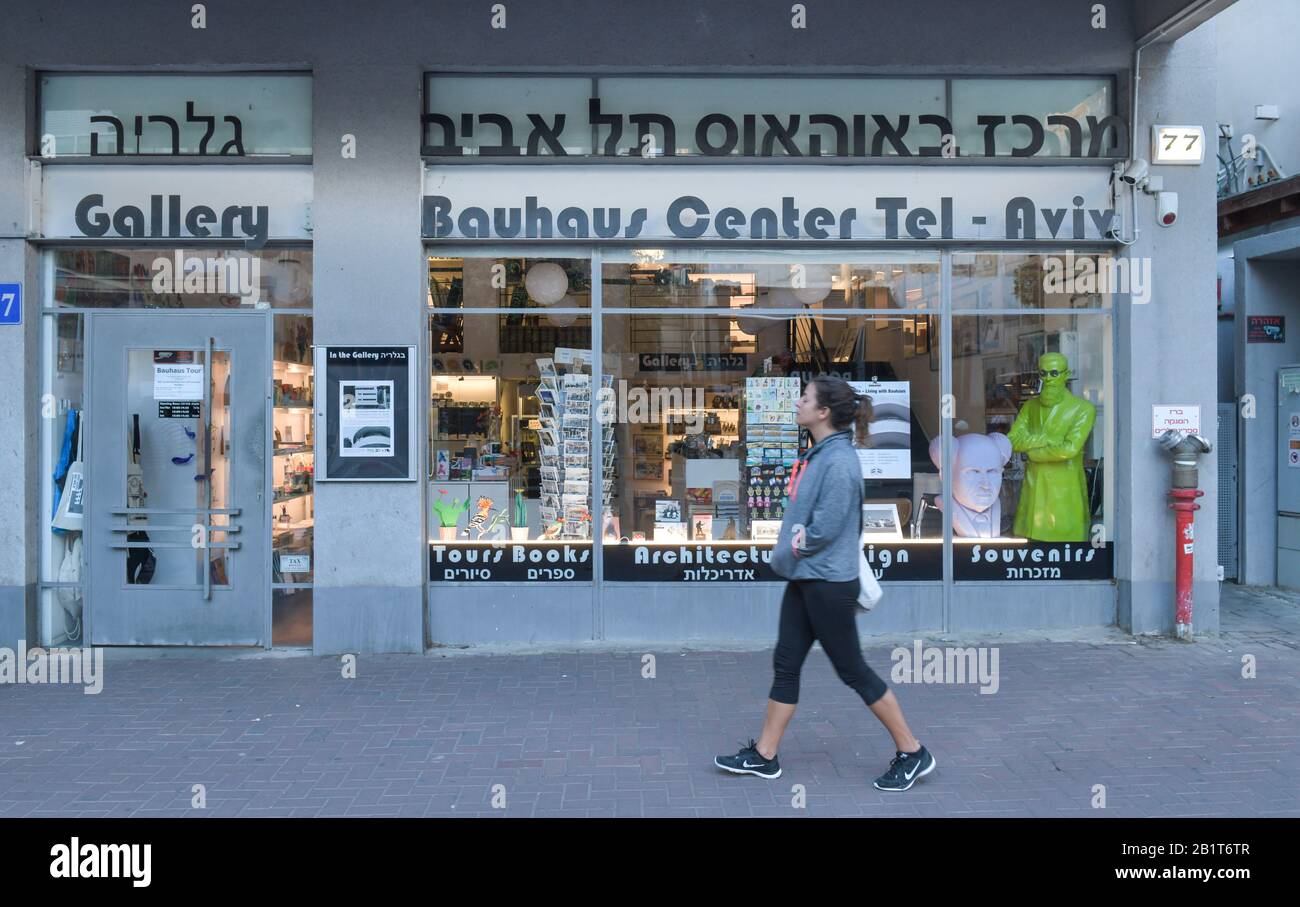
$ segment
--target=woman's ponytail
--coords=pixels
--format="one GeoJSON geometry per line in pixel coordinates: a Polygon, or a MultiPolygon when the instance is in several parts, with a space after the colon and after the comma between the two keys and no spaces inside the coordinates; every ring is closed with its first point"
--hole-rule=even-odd
{"type": "Polygon", "coordinates": [[[854,421],[854,443],[859,446],[866,446],[870,432],[869,424],[872,418],[872,403],[870,397],[864,394],[856,396],[857,408],[854,421]]]}
{"type": "Polygon", "coordinates": [[[866,443],[869,432],[868,424],[871,419],[872,409],[870,396],[857,394],[849,383],[839,377],[820,375],[812,378],[818,405],[829,409],[832,427],[838,430],[853,429],[854,443],[860,445],[866,443]]]}

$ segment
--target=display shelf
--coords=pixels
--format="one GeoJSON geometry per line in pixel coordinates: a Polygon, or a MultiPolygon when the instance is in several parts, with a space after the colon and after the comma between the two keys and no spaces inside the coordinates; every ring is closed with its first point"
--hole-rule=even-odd
{"type": "Polygon", "coordinates": [[[277,403],[274,404],[274,409],[281,410],[310,410],[315,405],[311,402],[306,402],[304,403],[287,404],[277,403]]]}
{"type": "Polygon", "coordinates": [[[298,499],[307,497],[314,493],[314,489],[305,491],[297,492],[282,496],[278,491],[275,494],[271,503],[275,504],[284,503],[298,499]]]}
{"type": "Polygon", "coordinates": [[[314,454],[314,450],[312,445],[304,444],[303,445],[283,446],[273,448],[273,456],[280,457],[301,454],[310,456],[314,454]]]}
{"type": "Polygon", "coordinates": [[[661,411],[666,414],[704,412],[733,412],[738,413],[741,411],[739,407],[721,407],[703,406],[701,407],[690,407],[666,408],[661,411]]]}

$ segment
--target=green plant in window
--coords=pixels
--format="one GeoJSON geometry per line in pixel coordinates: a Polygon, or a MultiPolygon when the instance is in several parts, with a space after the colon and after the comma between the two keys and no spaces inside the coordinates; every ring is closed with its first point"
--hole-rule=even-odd
{"type": "Polygon", "coordinates": [[[511,511],[511,526],[515,528],[525,528],[528,524],[528,519],[525,501],[522,490],[516,490],[511,511]]]}
{"type": "Polygon", "coordinates": [[[432,507],[438,515],[441,526],[447,528],[455,527],[461,514],[465,513],[469,508],[469,501],[456,498],[447,498],[447,489],[439,489],[438,492],[441,497],[433,502],[432,507]]]}

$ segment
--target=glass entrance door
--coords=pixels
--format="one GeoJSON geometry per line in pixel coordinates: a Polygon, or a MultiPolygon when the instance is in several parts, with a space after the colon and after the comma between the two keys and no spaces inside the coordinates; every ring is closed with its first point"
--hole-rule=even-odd
{"type": "Polygon", "coordinates": [[[87,412],[87,527],[89,627],[93,644],[152,645],[265,645],[269,643],[269,587],[265,501],[267,318],[250,314],[160,314],[143,313],[90,314],[90,375],[87,412]]]}

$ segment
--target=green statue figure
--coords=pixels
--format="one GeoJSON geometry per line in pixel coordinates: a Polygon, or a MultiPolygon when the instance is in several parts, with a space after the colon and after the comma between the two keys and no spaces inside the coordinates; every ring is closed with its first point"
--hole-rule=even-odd
{"type": "Polygon", "coordinates": [[[1013,450],[1027,454],[1027,462],[1014,522],[1014,532],[1018,536],[1041,541],[1088,541],[1091,511],[1082,461],[1082,450],[1094,424],[1096,413],[1092,403],[1075,396],[1068,389],[1070,374],[1066,357],[1059,353],[1047,353],[1040,357],[1038,363],[1042,386],[1041,394],[1024,403],[1008,435],[1013,450]]]}

